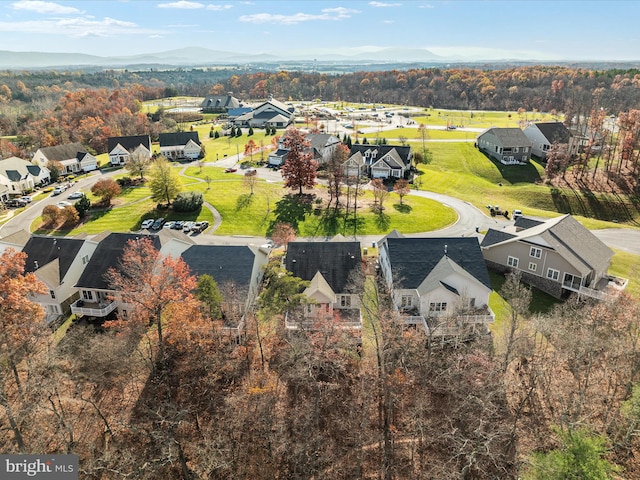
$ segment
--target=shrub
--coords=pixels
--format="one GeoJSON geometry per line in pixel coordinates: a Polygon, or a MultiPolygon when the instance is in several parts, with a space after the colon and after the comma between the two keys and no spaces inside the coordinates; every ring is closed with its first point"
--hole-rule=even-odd
{"type": "Polygon", "coordinates": [[[127,176],[119,178],[115,181],[122,187],[123,186],[131,186],[133,181],[131,177],[127,176]]]}
{"type": "Polygon", "coordinates": [[[201,192],[189,191],[191,192],[182,192],[177,195],[173,203],[174,210],[177,212],[190,212],[198,210],[202,207],[203,201],[203,196],[201,192]]]}

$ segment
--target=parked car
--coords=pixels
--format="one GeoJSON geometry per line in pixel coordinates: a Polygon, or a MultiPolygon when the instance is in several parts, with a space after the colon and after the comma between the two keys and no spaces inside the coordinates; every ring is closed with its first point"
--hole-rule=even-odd
{"type": "Polygon", "coordinates": [[[224,170],[225,173],[233,173],[237,171],[237,168],[231,167],[229,167],[224,170]]]}
{"type": "Polygon", "coordinates": [[[79,199],[85,196],[85,194],[84,193],[80,191],[78,191],[71,193],[68,197],[68,199],[79,199]]]}
{"type": "Polygon", "coordinates": [[[175,221],[167,221],[163,226],[163,228],[168,229],[172,229],[174,227],[175,223],[175,221]]]}
{"type": "Polygon", "coordinates": [[[154,230],[159,230],[163,225],[165,221],[165,220],[162,216],[154,221],[151,228],[154,230]]]}
{"type": "Polygon", "coordinates": [[[173,229],[179,230],[183,230],[182,229],[184,225],[184,221],[176,221],[173,227],[173,229]]]}
{"type": "Polygon", "coordinates": [[[11,199],[6,202],[7,207],[23,207],[27,205],[27,203],[21,199],[19,198],[14,198],[16,199],[11,199]]]}
{"type": "Polygon", "coordinates": [[[191,229],[192,232],[200,233],[205,230],[209,227],[209,222],[207,221],[202,221],[194,223],[196,224],[191,229]]]}
{"type": "Polygon", "coordinates": [[[521,210],[519,209],[514,209],[512,215],[512,216],[514,220],[522,216],[523,215],[521,210]]]}
{"type": "Polygon", "coordinates": [[[246,176],[253,176],[257,175],[257,170],[254,168],[250,168],[246,170],[244,174],[246,176]]]}
{"type": "Polygon", "coordinates": [[[58,201],[56,205],[60,208],[63,209],[70,206],[73,206],[72,203],[71,203],[67,201],[60,201],[59,203],[58,201]]]}
{"type": "Polygon", "coordinates": [[[21,200],[27,203],[31,203],[32,201],[32,197],[27,195],[20,197],[21,200]]]}
{"type": "Polygon", "coordinates": [[[66,190],[66,187],[61,185],[54,187],[54,189],[52,195],[58,195],[62,193],[66,190]]]}
{"type": "Polygon", "coordinates": [[[196,222],[192,221],[188,221],[183,223],[183,232],[187,233],[191,231],[191,230],[195,225],[196,222]]]}
{"type": "Polygon", "coordinates": [[[155,220],[153,219],[147,219],[142,222],[141,227],[142,229],[146,229],[151,228],[154,223],[155,220]]]}

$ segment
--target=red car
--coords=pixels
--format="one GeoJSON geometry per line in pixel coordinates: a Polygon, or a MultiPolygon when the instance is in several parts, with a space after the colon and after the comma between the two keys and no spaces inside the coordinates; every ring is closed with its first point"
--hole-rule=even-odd
{"type": "Polygon", "coordinates": [[[229,167],[224,170],[225,173],[232,173],[237,171],[237,168],[231,167],[229,167]]]}

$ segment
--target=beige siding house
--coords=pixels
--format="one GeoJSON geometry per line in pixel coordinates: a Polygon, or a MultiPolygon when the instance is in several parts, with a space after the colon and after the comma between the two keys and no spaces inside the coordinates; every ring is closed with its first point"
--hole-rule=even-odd
{"type": "Polygon", "coordinates": [[[626,287],[626,281],[608,275],[608,269],[614,252],[571,216],[567,214],[547,221],[538,221],[522,217],[517,219],[513,231],[489,229],[481,244],[482,252],[489,267],[500,272],[520,271],[523,280],[556,297],[560,298],[572,292],[596,298],[603,298],[608,293],[626,287]]]}

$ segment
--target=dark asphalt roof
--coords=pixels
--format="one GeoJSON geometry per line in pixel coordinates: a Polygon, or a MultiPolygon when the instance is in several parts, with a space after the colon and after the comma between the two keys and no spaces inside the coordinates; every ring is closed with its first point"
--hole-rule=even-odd
{"type": "Polygon", "coordinates": [[[473,237],[463,238],[390,238],[386,239],[391,266],[398,279],[397,283],[400,288],[411,289],[418,288],[423,281],[440,261],[445,254],[446,247],[446,256],[487,287],[491,289],[491,283],[484,259],[477,239],[473,237]]]}
{"type": "Polygon", "coordinates": [[[360,242],[292,242],[288,244],[286,258],[286,268],[295,276],[307,281],[312,280],[316,273],[320,272],[331,288],[336,293],[345,292],[351,274],[361,263],[360,242]]]}
{"type": "Polygon", "coordinates": [[[111,289],[104,276],[110,268],[119,268],[119,263],[124,249],[128,241],[146,237],[151,239],[153,246],[159,251],[161,247],[160,238],[156,235],[131,234],[123,233],[111,233],[100,242],[76,285],[77,287],[107,290],[111,289]]]}
{"type": "Polygon", "coordinates": [[[255,259],[255,254],[248,246],[200,245],[195,245],[190,247],[181,254],[182,258],[190,268],[192,273],[196,276],[207,274],[214,278],[218,286],[230,283],[235,284],[238,288],[246,290],[250,286],[255,259]]]}
{"type": "Polygon", "coordinates": [[[137,135],[135,136],[126,136],[114,137],[108,138],[108,147],[107,151],[110,152],[119,144],[128,151],[132,151],[136,149],[141,144],[151,151],[151,143],[149,135],[137,135]]]}
{"type": "Polygon", "coordinates": [[[186,145],[189,140],[193,140],[196,144],[200,145],[200,142],[198,133],[197,131],[189,132],[184,132],[162,133],[159,134],[159,143],[161,147],[166,146],[179,146],[186,145]]]}
{"type": "Polygon", "coordinates": [[[483,239],[481,243],[481,247],[486,247],[515,237],[516,235],[511,234],[500,230],[489,229],[483,239]]]}
{"type": "Polygon", "coordinates": [[[59,263],[60,281],[62,281],[78,253],[85,240],[78,239],[50,237],[42,236],[32,236],[21,251],[27,254],[25,272],[33,272],[57,259],[59,263]]]}

